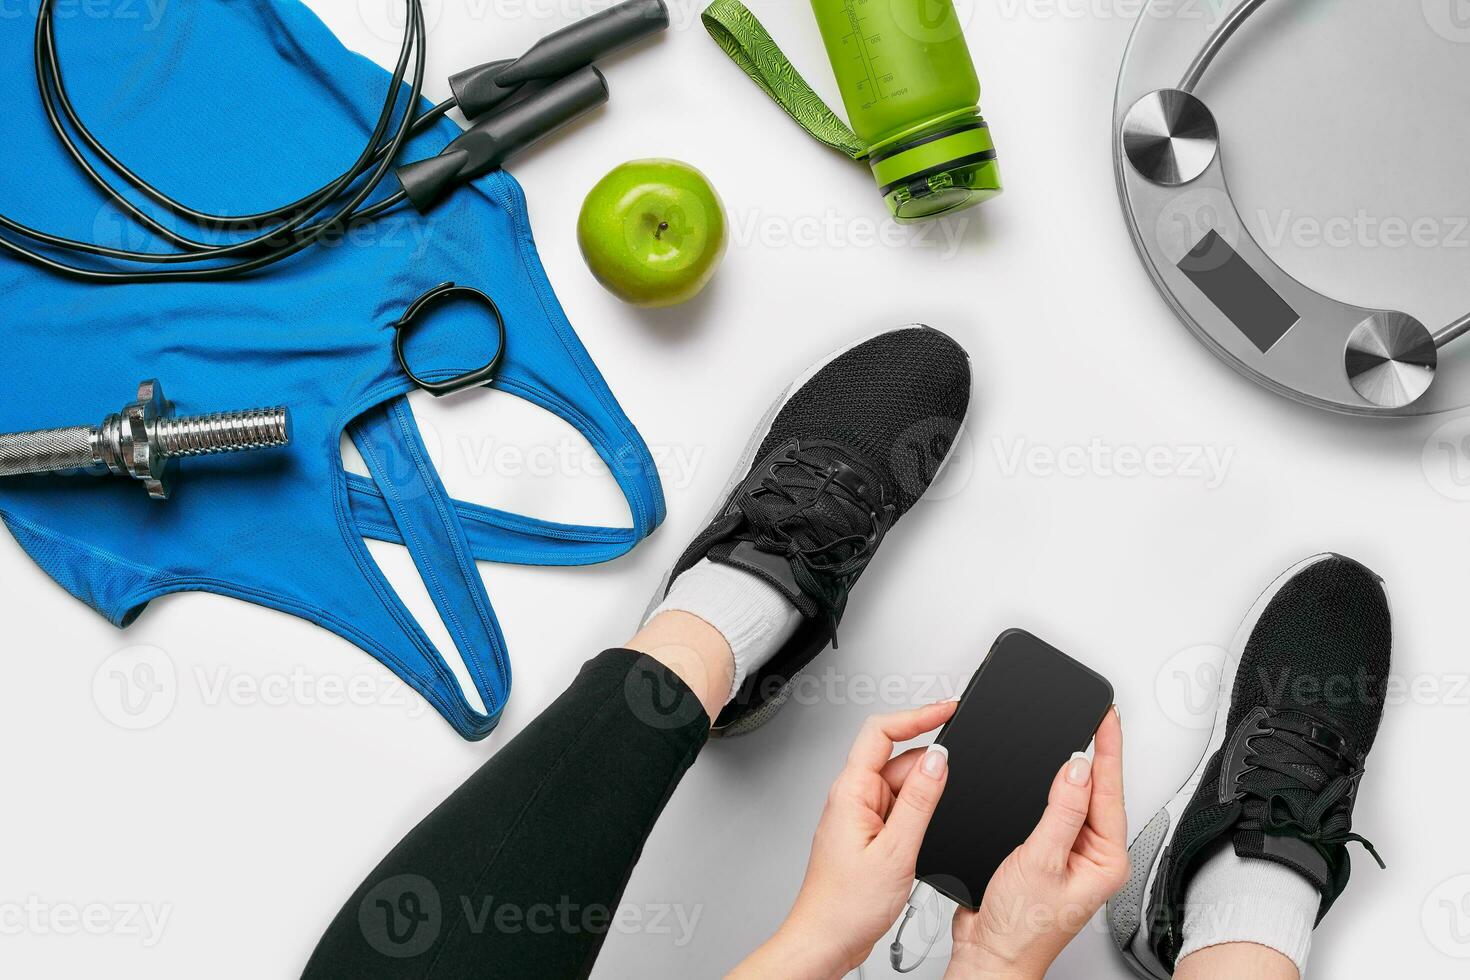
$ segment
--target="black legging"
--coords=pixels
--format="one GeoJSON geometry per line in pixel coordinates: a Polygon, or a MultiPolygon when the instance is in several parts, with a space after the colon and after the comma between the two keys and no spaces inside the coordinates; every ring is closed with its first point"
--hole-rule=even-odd
{"type": "Polygon", "coordinates": [[[694,693],[670,670],[641,654],[611,649],[586,664],[568,690],[400,842],[359,887],[332,922],[305,969],[306,980],[389,978],[583,978],[590,974],[643,845],[672,792],[707,740],[710,722],[694,693]]]}

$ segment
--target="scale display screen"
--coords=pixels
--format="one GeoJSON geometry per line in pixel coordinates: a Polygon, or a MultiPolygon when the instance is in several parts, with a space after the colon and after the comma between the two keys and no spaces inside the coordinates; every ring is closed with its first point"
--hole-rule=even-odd
{"type": "Polygon", "coordinates": [[[1268,351],[1300,321],[1300,316],[1235,250],[1222,236],[1212,229],[1177,266],[1263,354],[1268,351]]]}

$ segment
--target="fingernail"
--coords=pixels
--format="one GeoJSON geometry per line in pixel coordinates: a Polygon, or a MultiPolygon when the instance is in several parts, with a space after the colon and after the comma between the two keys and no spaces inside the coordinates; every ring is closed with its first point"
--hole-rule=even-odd
{"type": "Polygon", "coordinates": [[[1113,711],[1120,725],[1121,725],[1121,711],[1119,707],[1115,704],[1113,707],[1113,711]]]}
{"type": "Polygon", "coordinates": [[[1066,778],[1070,784],[1080,786],[1086,785],[1090,778],[1092,763],[1085,753],[1076,753],[1072,758],[1067,767],[1066,778]]]}
{"type": "Polygon", "coordinates": [[[944,745],[934,744],[929,747],[923,758],[921,766],[924,773],[931,778],[937,778],[942,777],[947,767],[949,751],[944,745]]]}

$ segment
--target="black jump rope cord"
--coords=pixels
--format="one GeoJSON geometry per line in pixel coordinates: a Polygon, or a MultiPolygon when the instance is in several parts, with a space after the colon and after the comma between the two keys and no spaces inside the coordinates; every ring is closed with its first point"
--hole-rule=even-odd
{"type": "Polygon", "coordinates": [[[46,247],[120,261],[161,265],[190,264],[245,257],[243,261],[201,268],[135,271],[109,271],[67,264],[0,236],[0,249],[60,274],[96,283],[146,283],[231,278],[271,265],[309,248],[333,230],[380,217],[407,199],[402,190],[375,204],[363,206],[381,184],[406,143],[443,117],[457,103],[452,98],[415,118],[414,112],[422,93],[426,36],[421,0],[406,0],[409,24],[380,118],[360,157],[344,174],[298,201],[259,214],[244,216],[213,215],[195,210],[159,191],[113,156],[82,122],[67,93],[56,49],[53,12],[56,0],[42,0],[38,15],[34,46],[36,78],[42,105],[55,132],[79,168],[114,203],[145,228],[184,251],[169,253],[136,252],[67,239],[33,229],[0,215],[0,228],[46,247]],[[125,197],[87,158],[67,129],[68,122],[81,140],[108,168],[151,200],[192,223],[237,228],[280,222],[259,236],[224,246],[196,241],[167,228],[125,197]],[[384,142],[398,108],[398,98],[412,61],[413,71],[408,103],[389,142],[384,142]],[[361,180],[361,186],[347,196],[345,203],[319,222],[309,222],[361,180]]]}

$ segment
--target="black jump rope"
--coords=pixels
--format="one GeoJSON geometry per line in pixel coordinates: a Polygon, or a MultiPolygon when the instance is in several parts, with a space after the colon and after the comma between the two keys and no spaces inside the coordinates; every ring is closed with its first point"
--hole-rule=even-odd
{"type": "Polygon", "coordinates": [[[33,50],[40,99],[53,129],[81,171],[115,204],[140,225],[181,250],[176,252],[137,252],[54,236],[0,215],[0,230],[60,252],[152,266],[141,270],[112,270],[69,264],[0,235],[0,250],[52,271],[88,282],[113,284],[219,280],[248,274],[302,252],[336,230],[378,219],[405,202],[426,213],[454,187],[497,169],[511,156],[606,102],[610,92],[594,60],[669,27],[669,15],[664,0],[627,0],[542,39],[522,57],[488,63],[451,77],[453,97],[416,116],[422,89],[427,38],[421,0],[406,0],[409,25],[377,125],[361,155],[344,173],[302,199],[255,215],[229,216],[200,212],[164,194],[112,155],[84,124],[67,93],[55,43],[54,0],[41,0],[33,50]],[[150,200],[195,225],[239,231],[269,228],[254,237],[225,245],[197,241],[169,229],[126,198],[86,156],[77,139],[120,178],[150,200]],[[406,144],[457,106],[474,124],[437,156],[402,166],[393,166],[406,144]],[[375,204],[366,204],[391,171],[401,188],[375,204]],[[406,107],[399,114],[399,98],[412,64],[406,107]],[[157,268],[223,262],[203,267],[157,268]]]}

